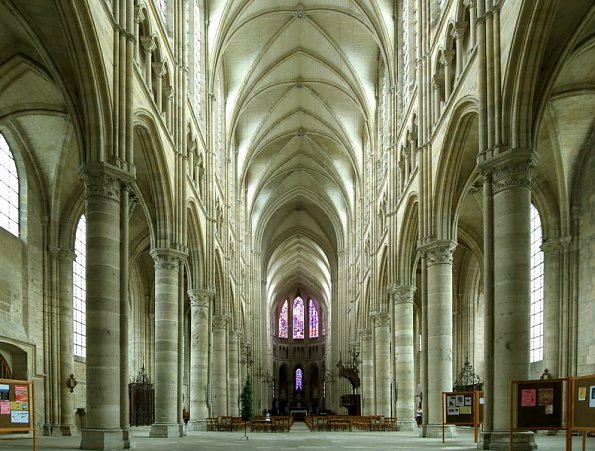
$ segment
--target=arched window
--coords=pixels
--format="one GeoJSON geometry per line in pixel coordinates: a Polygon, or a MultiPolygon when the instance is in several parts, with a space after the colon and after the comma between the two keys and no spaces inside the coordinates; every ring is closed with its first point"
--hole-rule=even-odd
{"type": "Polygon", "coordinates": [[[82,358],[86,357],[86,218],[83,214],[78,223],[75,240],[75,253],[76,257],[73,263],[73,319],[74,341],[74,355],[82,358]]]}
{"type": "Polygon", "coordinates": [[[542,241],[542,227],[538,211],[532,204],[531,206],[531,297],[530,336],[530,362],[535,362],[543,360],[543,334],[544,288],[544,257],[541,249],[542,241]]]}
{"type": "Polygon", "coordinates": [[[295,372],[295,390],[303,390],[303,373],[301,369],[299,367],[295,372]]]}
{"type": "Polygon", "coordinates": [[[16,236],[19,237],[19,179],[13,155],[3,135],[0,132],[0,226],[16,236]]]}
{"type": "Polygon", "coordinates": [[[309,338],[316,338],[319,336],[318,327],[318,312],[314,302],[311,298],[309,301],[309,338]]]}
{"type": "Polygon", "coordinates": [[[279,314],[278,333],[279,338],[288,338],[288,302],[289,301],[285,300],[279,314]]]}
{"type": "Polygon", "coordinates": [[[304,339],[304,302],[302,298],[298,296],[295,299],[293,303],[293,339],[304,339]]]}

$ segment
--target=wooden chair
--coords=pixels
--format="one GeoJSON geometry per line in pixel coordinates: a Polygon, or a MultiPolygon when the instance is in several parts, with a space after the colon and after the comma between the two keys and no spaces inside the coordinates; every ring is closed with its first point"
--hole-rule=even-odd
{"type": "Polygon", "coordinates": [[[206,418],[207,431],[217,431],[219,430],[218,423],[218,419],[213,417],[208,417],[210,418],[206,418]]]}

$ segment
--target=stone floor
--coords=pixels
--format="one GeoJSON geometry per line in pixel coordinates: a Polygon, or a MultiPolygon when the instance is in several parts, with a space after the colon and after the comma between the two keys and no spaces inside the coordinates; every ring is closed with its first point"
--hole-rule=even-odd
{"type": "MultiPolygon", "coordinates": [[[[222,450],[260,451],[265,450],[392,450],[396,451],[429,450],[469,451],[475,449],[472,432],[469,428],[458,428],[457,438],[449,439],[443,444],[440,439],[419,438],[415,432],[310,432],[303,423],[296,422],[289,433],[247,433],[248,440],[244,438],[244,432],[189,432],[187,437],[176,439],[152,439],[148,437],[148,428],[133,428],[136,450],[175,451],[222,450]]],[[[39,437],[37,450],[73,450],[79,448],[80,437],[39,437]]],[[[564,437],[538,435],[536,439],[539,449],[546,451],[563,451],[565,447],[564,437]]],[[[0,450],[8,450],[15,451],[32,449],[32,439],[0,437],[0,450]]],[[[573,437],[573,451],[581,450],[581,437],[573,437]]],[[[587,450],[595,451],[595,438],[591,437],[587,439],[587,450]]]]}

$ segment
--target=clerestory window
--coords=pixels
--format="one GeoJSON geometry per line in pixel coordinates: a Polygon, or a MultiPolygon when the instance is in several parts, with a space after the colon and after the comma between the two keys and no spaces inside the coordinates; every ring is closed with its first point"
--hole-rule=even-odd
{"type": "Polygon", "coordinates": [[[16,236],[19,237],[19,179],[13,155],[4,137],[0,132],[0,226],[16,236]]]}

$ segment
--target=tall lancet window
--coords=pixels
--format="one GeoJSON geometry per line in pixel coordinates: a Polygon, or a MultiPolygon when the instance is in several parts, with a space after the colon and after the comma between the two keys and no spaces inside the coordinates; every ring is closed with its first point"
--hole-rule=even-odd
{"type": "Polygon", "coordinates": [[[295,390],[302,390],[303,388],[303,373],[301,369],[299,367],[295,372],[295,390]]]}
{"type": "Polygon", "coordinates": [[[73,318],[74,340],[74,355],[82,358],[86,357],[86,228],[86,218],[83,214],[78,223],[75,240],[75,259],[73,263],[73,318]]]}
{"type": "Polygon", "coordinates": [[[309,338],[316,338],[319,336],[318,321],[318,312],[314,302],[311,298],[309,301],[309,338]]]}
{"type": "Polygon", "coordinates": [[[544,257],[541,249],[542,241],[542,228],[539,213],[532,203],[530,212],[531,218],[531,306],[530,329],[530,362],[535,362],[543,360],[543,328],[544,306],[544,257]]]}
{"type": "Polygon", "coordinates": [[[3,135],[0,132],[0,226],[16,236],[19,237],[19,179],[13,155],[3,135]]]}
{"type": "Polygon", "coordinates": [[[304,331],[304,302],[302,298],[298,296],[293,303],[293,339],[304,339],[305,336],[304,331]]]}
{"type": "Polygon", "coordinates": [[[285,300],[279,314],[278,330],[278,334],[279,338],[288,338],[288,302],[289,301],[285,300]]]}
{"type": "Polygon", "coordinates": [[[201,58],[201,32],[200,19],[199,0],[194,0],[193,17],[193,65],[194,85],[193,83],[195,109],[198,117],[200,112],[201,100],[201,72],[200,68],[201,58]]]}

